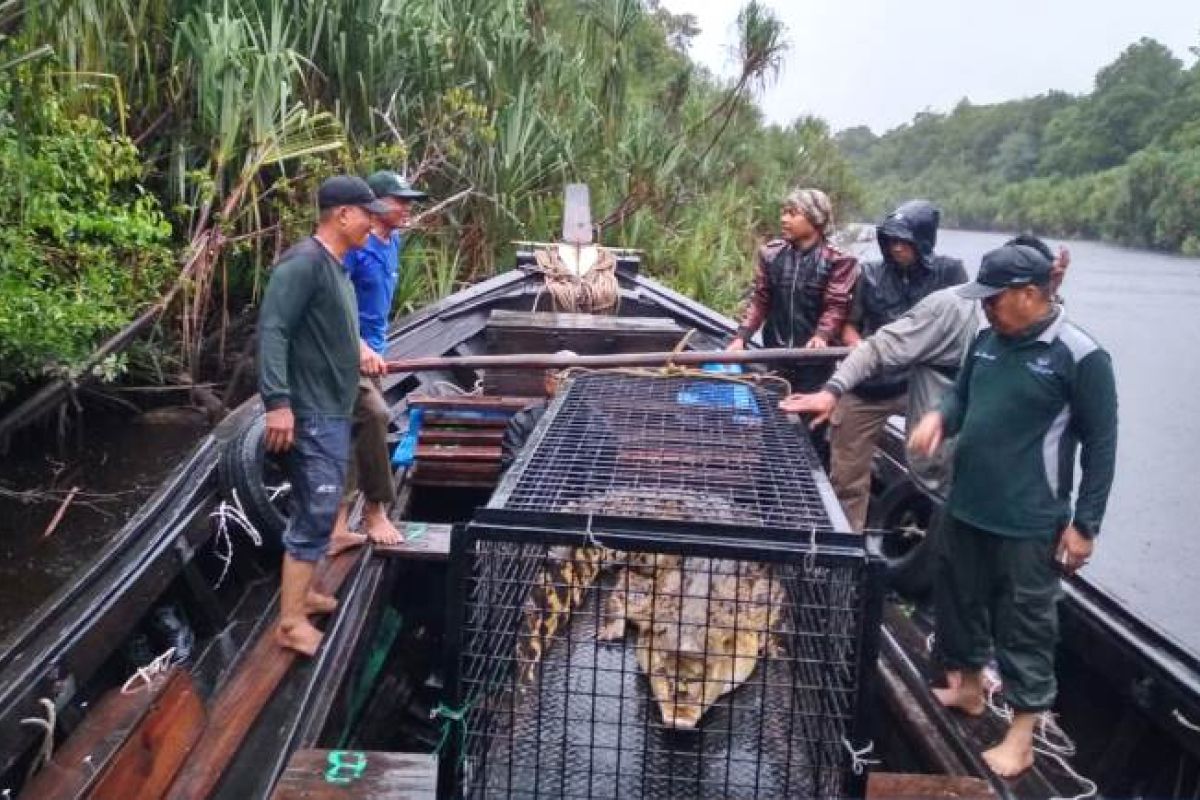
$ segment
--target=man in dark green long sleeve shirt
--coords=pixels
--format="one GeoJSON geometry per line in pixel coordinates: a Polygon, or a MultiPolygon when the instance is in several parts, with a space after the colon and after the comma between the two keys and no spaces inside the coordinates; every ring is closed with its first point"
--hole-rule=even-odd
{"type": "Polygon", "coordinates": [[[307,618],[310,614],[331,612],[337,601],[310,589],[316,563],[326,551],[345,480],[350,450],[351,416],[358,386],[359,340],[354,292],[341,261],[347,251],[365,243],[373,214],[386,210],[362,179],[340,176],[326,180],[318,190],[319,221],[314,235],[290,248],[273,267],[259,314],[259,390],[266,408],[265,445],[268,452],[281,453],[292,489],[288,522],[283,535],[284,555],[281,577],[280,618],[275,637],[280,645],[310,656],[318,649],[322,635],[307,618]]]}
{"type": "Polygon", "coordinates": [[[990,325],[974,339],[954,388],[944,396],[939,410],[929,413],[912,432],[909,446],[918,453],[931,453],[944,436],[959,435],[936,582],[938,656],[948,670],[949,688],[934,690],[943,703],[973,715],[984,711],[982,672],[994,641],[1006,698],[1016,713],[1004,741],[982,755],[991,768],[1002,776],[1014,776],[1033,764],[1032,735],[1039,714],[1052,706],[1056,691],[1053,663],[1060,571],[1072,572],[1087,562],[1100,528],[1114,474],[1117,431],[1117,401],[1110,357],[1091,337],[1068,320],[1063,309],[1051,303],[1049,259],[1031,247],[1009,245],[984,255],[977,280],[959,291],[982,300],[990,325]],[[1072,508],[1073,470],[1078,449],[1083,472],[1072,508]]]}

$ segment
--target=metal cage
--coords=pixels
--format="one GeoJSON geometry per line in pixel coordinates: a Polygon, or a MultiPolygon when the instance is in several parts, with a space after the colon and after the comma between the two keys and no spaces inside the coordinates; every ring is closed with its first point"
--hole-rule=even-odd
{"type": "Polygon", "coordinates": [[[849,535],[806,438],[777,411],[774,396],[757,387],[709,379],[587,373],[559,394],[487,507],[454,533],[451,550],[446,713],[449,717],[440,760],[439,795],[446,797],[712,797],[851,796],[863,794],[866,776],[856,755],[869,739],[868,692],[876,656],[881,597],[881,562],[866,551],[862,537],[849,535]]]}
{"type": "Polygon", "coordinates": [[[647,375],[597,372],[575,376],[557,396],[519,457],[498,487],[488,507],[553,513],[592,512],[635,517],[708,519],[716,512],[718,521],[803,530],[850,530],[809,439],[777,409],[778,396],[763,388],[713,377],[647,375]],[[614,502],[619,496],[628,500],[624,505],[614,502]]]}
{"type": "Polygon", "coordinates": [[[711,527],[677,522],[641,523],[607,517],[573,518],[577,532],[512,525],[512,513],[483,512],[480,519],[455,532],[452,550],[451,663],[448,672],[448,706],[461,712],[459,736],[447,738],[439,785],[442,796],[669,798],[692,797],[837,797],[862,795],[864,784],[852,754],[870,739],[866,697],[876,655],[880,599],[878,562],[836,534],[822,535],[815,547],[807,540],[771,541],[714,536],[711,527]]]}

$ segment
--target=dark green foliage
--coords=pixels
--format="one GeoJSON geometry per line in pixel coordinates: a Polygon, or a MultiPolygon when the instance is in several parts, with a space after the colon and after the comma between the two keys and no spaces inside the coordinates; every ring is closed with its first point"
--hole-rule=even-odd
{"type": "Polygon", "coordinates": [[[1200,64],[1186,68],[1164,45],[1143,38],[1098,72],[1093,93],[1075,98],[1060,92],[988,106],[974,106],[964,100],[949,114],[918,114],[912,122],[876,138],[868,129],[852,128],[837,135],[838,146],[869,185],[868,211],[873,216],[906,197],[926,196],[942,204],[948,224],[968,227],[1031,228],[1050,235],[1098,237],[1139,246],[1196,253],[1200,242],[1200,64]]]}
{"type": "MultiPolygon", "coordinates": [[[[173,269],[169,241],[171,233],[155,198],[146,194],[139,183],[144,170],[136,147],[95,118],[66,113],[62,96],[47,79],[36,79],[28,69],[0,73],[0,401],[17,386],[51,373],[64,373],[86,356],[105,335],[115,332],[160,294],[173,269]],[[28,99],[36,96],[37,103],[18,103],[11,90],[19,79],[28,99]],[[24,114],[20,130],[14,124],[14,109],[24,114]]],[[[108,378],[121,369],[119,358],[99,366],[108,378]]]]}

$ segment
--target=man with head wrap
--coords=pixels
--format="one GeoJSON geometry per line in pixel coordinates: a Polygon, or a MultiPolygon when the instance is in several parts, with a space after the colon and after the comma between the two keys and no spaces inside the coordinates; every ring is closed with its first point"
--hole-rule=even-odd
{"type": "MultiPolygon", "coordinates": [[[[741,350],[761,326],[763,343],[766,347],[825,347],[837,342],[851,306],[852,289],[858,277],[858,261],[830,245],[826,237],[832,225],[832,206],[826,194],[818,189],[800,188],[792,191],[783,201],[781,212],[781,238],[771,240],[759,249],[749,304],[729,349],[741,350]]],[[[809,391],[818,387],[828,377],[829,367],[818,366],[787,370],[786,374],[797,391],[809,391]]]]}

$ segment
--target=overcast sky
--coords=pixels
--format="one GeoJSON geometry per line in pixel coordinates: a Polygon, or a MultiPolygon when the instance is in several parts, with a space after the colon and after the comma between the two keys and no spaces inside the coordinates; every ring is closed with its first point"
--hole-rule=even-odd
{"type": "MultiPolygon", "coordinates": [[[[1200,44],[1200,0],[907,0],[764,0],[786,26],[791,45],[781,77],[759,100],[770,122],[786,123],[805,112],[824,117],[835,130],[865,123],[878,133],[904,123],[920,110],[948,111],[964,96],[980,104],[1039,94],[1053,88],[1076,93],[1090,90],[1095,73],[1141,36],[1154,37],[1190,65],[1195,60],[1187,48],[1200,44]]],[[[736,42],[734,23],[741,0],[661,0],[670,12],[695,14],[703,31],[692,46],[691,57],[723,75],[732,72],[731,46],[736,42]]]]}

